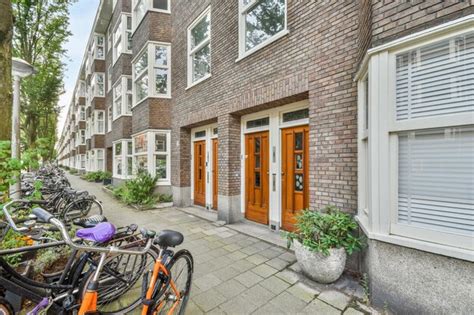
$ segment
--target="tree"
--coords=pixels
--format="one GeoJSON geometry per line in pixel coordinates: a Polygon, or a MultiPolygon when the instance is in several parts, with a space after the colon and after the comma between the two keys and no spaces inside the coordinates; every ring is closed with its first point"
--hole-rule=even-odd
{"type": "Polygon", "coordinates": [[[22,80],[21,117],[22,145],[27,148],[35,148],[39,138],[50,147],[45,159],[53,158],[54,152],[54,144],[56,140],[56,130],[59,111],[58,103],[59,97],[63,91],[64,65],[61,60],[66,54],[64,45],[71,34],[68,29],[69,23],[69,6],[72,1],[58,0],[13,0],[13,10],[15,17],[15,32],[13,36],[13,55],[21,58],[33,65],[37,71],[35,75],[22,80]]]}
{"type": "Polygon", "coordinates": [[[11,136],[11,126],[12,104],[12,80],[11,76],[12,68],[12,45],[13,23],[11,4],[11,0],[0,0],[0,116],[2,120],[0,124],[0,140],[10,140],[11,136]]]}

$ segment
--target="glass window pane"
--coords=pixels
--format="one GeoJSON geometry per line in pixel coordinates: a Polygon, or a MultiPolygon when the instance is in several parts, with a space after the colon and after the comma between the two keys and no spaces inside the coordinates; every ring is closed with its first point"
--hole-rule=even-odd
{"type": "Polygon", "coordinates": [[[122,159],[120,158],[116,158],[116,171],[118,175],[122,175],[122,159]]]}
{"type": "Polygon", "coordinates": [[[198,51],[194,53],[193,58],[192,66],[193,70],[193,82],[198,80],[210,74],[210,45],[208,44],[202,48],[198,51]]]}
{"type": "Polygon", "coordinates": [[[143,134],[136,137],[135,138],[135,153],[138,153],[147,152],[147,134],[143,134]]]}
{"type": "Polygon", "coordinates": [[[128,157],[127,160],[127,174],[125,175],[132,175],[133,169],[133,159],[132,157],[128,157]]]}
{"type": "Polygon", "coordinates": [[[167,135],[165,134],[157,134],[159,133],[155,134],[155,151],[158,152],[166,152],[167,148],[167,135]]]}
{"type": "Polygon", "coordinates": [[[245,21],[245,49],[249,50],[263,42],[284,29],[285,25],[285,0],[262,0],[246,14],[245,21]]]}
{"type": "Polygon", "coordinates": [[[167,47],[157,46],[155,48],[155,66],[166,66],[167,64],[167,47]]]}
{"type": "Polygon", "coordinates": [[[168,0],[153,0],[153,8],[163,10],[168,10],[168,0]]]}
{"type": "Polygon", "coordinates": [[[148,66],[148,62],[147,53],[146,48],[142,55],[137,61],[134,68],[135,70],[135,74],[136,76],[142,72],[148,66]]]}
{"type": "Polygon", "coordinates": [[[206,14],[191,30],[191,49],[195,48],[197,46],[202,42],[209,37],[210,33],[210,14],[206,14]]]}
{"type": "Polygon", "coordinates": [[[167,165],[166,167],[167,161],[167,157],[162,155],[156,155],[155,162],[156,160],[156,176],[160,179],[166,179],[167,177],[167,165]]]}
{"type": "Polygon", "coordinates": [[[304,178],[303,174],[295,174],[295,191],[303,191],[304,187],[304,178]]]}
{"type": "Polygon", "coordinates": [[[121,155],[122,151],[122,144],[120,143],[116,143],[115,146],[115,154],[116,156],[121,155]]]}
{"type": "Polygon", "coordinates": [[[161,94],[167,94],[167,89],[168,69],[156,68],[155,71],[155,79],[156,89],[156,93],[161,94]]]}
{"type": "Polygon", "coordinates": [[[133,150],[132,141],[128,141],[127,144],[127,153],[128,155],[132,155],[133,154],[133,150]]]}
{"type": "Polygon", "coordinates": [[[249,121],[246,123],[247,128],[255,128],[269,125],[269,117],[267,117],[263,118],[249,121]]]}
{"type": "Polygon", "coordinates": [[[148,95],[148,76],[149,75],[145,74],[135,82],[136,91],[137,101],[139,101],[147,97],[148,95]]]}
{"type": "Polygon", "coordinates": [[[303,133],[299,132],[300,133],[295,133],[295,150],[303,150],[303,133]]]}
{"type": "Polygon", "coordinates": [[[260,172],[255,172],[254,175],[255,175],[255,179],[254,186],[257,188],[259,188],[261,184],[261,181],[260,172]]]}
{"type": "Polygon", "coordinates": [[[147,156],[145,155],[141,155],[136,157],[136,165],[137,169],[149,170],[148,169],[148,165],[147,156]]]}
{"type": "Polygon", "coordinates": [[[295,155],[295,159],[296,169],[298,170],[302,170],[303,168],[303,155],[301,154],[297,154],[295,155]]]}
{"type": "Polygon", "coordinates": [[[286,122],[298,120],[305,119],[309,117],[309,109],[305,108],[307,109],[303,109],[291,112],[285,113],[282,116],[283,123],[284,122],[286,122]]]}
{"type": "Polygon", "coordinates": [[[256,137],[255,140],[255,144],[254,153],[260,153],[260,137],[256,137]]]}

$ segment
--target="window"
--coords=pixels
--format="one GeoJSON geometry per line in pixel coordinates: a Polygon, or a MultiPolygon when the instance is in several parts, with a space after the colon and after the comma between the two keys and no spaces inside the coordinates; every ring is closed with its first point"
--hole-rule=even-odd
{"type": "Polygon", "coordinates": [[[84,145],[86,141],[85,141],[86,139],[85,135],[85,131],[86,130],[83,129],[79,130],[80,138],[80,144],[83,145],[84,145]]]}
{"type": "Polygon", "coordinates": [[[122,142],[120,142],[114,144],[114,171],[115,169],[114,175],[116,175],[121,176],[123,171],[122,172],[123,167],[122,162],[122,142]]]}
{"type": "Polygon", "coordinates": [[[113,148],[113,176],[119,178],[126,178],[132,174],[133,164],[133,149],[131,140],[120,140],[114,143],[113,148]]]}
{"type": "Polygon", "coordinates": [[[81,157],[80,167],[81,169],[85,169],[86,165],[86,156],[83,154],[81,154],[80,159],[81,157]]]}
{"type": "Polygon", "coordinates": [[[93,98],[95,96],[104,97],[105,95],[104,90],[105,92],[104,81],[104,73],[94,73],[94,74],[91,81],[91,90],[93,98]]]}
{"type": "Polygon", "coordinates": [[[359,134],[358,138],[359,198],[359,215],[360,221],[366,229],[376,231],[374,238],[384,235],[386,241],[396,242],[401,238],[405,239],[404,243],[420,249],[462,257],[463,253],[474,250],[472,239],[474,230],[474,93],[474,32],[458,30],[456,34],[443,30],[436,41],[435,30],[425,42],[421,36],[410,43],[404,42],[402,48],[388,46],[387,50],[375,51],[369,60],[370,77],[361,76],[358,85],[359,134]],[[369,220],[374,214],[377,219],[369,220]]]}
{"type": "Polygon", "coordinates": [[[239,56],[243,57],[274,41],[287,33],[287,5],[286,0],[239,0],[240,4],[239,25],[239,56]]]}
{"type": "Polygon", "coordinates": [[[132,5],[133,29],[136,29],[145,15],[147,11],[153,11],[165,13],[170,13],[170,0],[132,0],[132,5]]]}
{"type": "MultiPolygon", "coordinates": [[[[135,163],[135,171],[140,168],[146,169],[149,173],[158,177],[158,184],[169,185],[170,181],[170,133],[169,131],[149,131],[134,137],[134,151],[133,156],[135,163]]],[[[128,152],[130,155],[131,149],[131,145],[130,146],[128,152]]],[[[131,159],[128,155],[126,159],[131,159]]]]}
{"type": "Polygon", "coordinates": [[[290,112],[283,113],[282,116],[282,122],[287,122],[300,120],[309,118],[309,110],[307,107],[306,109],[302,109],[290,112]]]}
{"type": "Polygon", "coordinates": [[[170,97],[171,93],[170,88],[170,46],[167,44],[161,44],[149,43],[136,58],[133,63],[133,80],[134,104],[136,105],[144,99],[148,97],[170,97]]]}
{"type": "Polygon", "coordinates": [[[112,130],[113,114],[112,109],[113,111],[113,107],[111,104],[109,107],[108,105],[107,112],[108,119],[107,122],[107,132],[110,132],[112,130]]]}
{"type": "Polygon", "coordinates": [[[210,41],[211,35],[211,12],[209,7],[192,23],[188,29],[188,86],[190,86],[208,78],[211,74],[211,45],[210,41]]]}
{"type": "Polygon", "coordinates": [[[79,120],[81,121],[85,121],[86,119],[85,106],[81,106],[83,105],[79,106],[79,120]]]}
{"type": "Polygon", "coordinates": [[[107,71],[107,91],[108,93],[111,89],[112,85],[112,65],[109,65],[107,71]]]}
{"type": "Polygon", "coordinates": [[[113,106],[114,110],[113,111],[114,115],[114,119],[122,115],[122,81],[120,78],[116,84],[115,83],[113,94],[113,106]]]}
{"type": "Polygon", "coordinates": [[[93,122],[94,127],[96,135],[97,134],[101,134],[105,133],[105,111],[101,110],[95,110],[93,115],[95,123],[93,122]]]}
{"type": "Polygon", "coordinates": [[[96,34],[94,37],[94,41],[92,47],[91,52],[93,55],[95,59],[104,59],[105,57],[105,40],[103,35],[96,34]]]}
{"type": "Polygon", "coordinates": [[[121,76],[117,81],[114,86],[113,91],[113,118],[114,120],[118,118],[123,115],[131,115],[132,101],[132,83],[130,78],[125,76],[121,76]]]}
{"type": "Polygon", "coordinates": [[[266,118],[263,118],[247,121],[246,125],[247,129],[263,127],[264,126],[268,126],[269,124],[269,117],[264,117],[266,118]]]}
{"type": "Polygon", "coordinates": [[[96,170],[104,170],[104,149],[96,149],[97,152],[96,163],[97,161],[96,168],[97,166],[96,170]]]}
{"type": "Polygon", "coordinates": [[[115,63],[118,59],[122,53],[131,53],[132,43],[131,16],[126,14],[122,14],[118,20],[114,28],[113,37],[113,62],[115,63]]]}
{"type": "Polygon", "coordinates": [[[109,52],[112,47],[113,40],[112,37],[111,25],[110,24],[107,30],[107,53],[109,52]]]}

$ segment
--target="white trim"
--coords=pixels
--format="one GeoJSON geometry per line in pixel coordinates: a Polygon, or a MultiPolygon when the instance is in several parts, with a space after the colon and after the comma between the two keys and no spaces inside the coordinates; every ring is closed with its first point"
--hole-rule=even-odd
{"type": "Polygon", "coordinates": [[[136,30],[149,11],[167,14],[171,14],[170,5],[171,5],[170,0],[167,0],[168,4],[167,6],[168,8],[169,9],[165,10],[153,8],[153,4],[152,1],[154,0],[132,0],[131,4],[132,24],[132,34],[134,34],[136,30]],[[142,1],[145,5],[145,11],[143,15],[140,19],[137,20],[136,15],[136,9],[138,2],[138,1],[142,1]]]}
{"type": "Polygon", "coordinates": [[[132,76],[128,75],[121,75],[115,82],[113,86],[112,101],[112,120],[114,121],[123,116],[132,116],[132,112],[127,110],[128,95],[131,94],[132,96],[132,109],[133,107],[133,80],[132,83],[132,90],[128,90],[128,80],[132,80],[132,76]],[[121,84],[121,98],[120,103],[121,113],[118,115],[116,115],[116,108],[115,104],[116,98],[116,87],[121,84]]]}
{"type": "Polygon", "coordinates": [[[212,44],[211,40],[212,36],[212,25],[211,6],[209,6],[187,27],[187,85],[186,90],[198,84],[211,77],[212,71],[212,44]],[[193,82],[194,75],[193,68],[193,55],[202,49],[209,44],[209,56],[210,62],[209,64],[210,72],[201,78],[193,82]],[[191,49],[191,32],[194,27],[200,22],[207,17],[208,15],[209,21],[209,36],[200,43],[195,47],[191,49]]]}
{"type": "Polygon", "coordinates": [[[239,26],[239,35],[238,33],[239,41],[239,56],[235,62],[237,62],[241,60],[259,50],[267,46],[288,34],[289,34],[288,25],[288,2],[289,1],[285,0],[284,25],[283,29],[266,40],[247,51],[245,49],[246,45],[246,41],[245,20],[246,15],[252,8],[260,2],[256,0],[250,0],[248,4],[246,5],[243,4],[242,0],[238,0],[239,2],[239,26]]]}

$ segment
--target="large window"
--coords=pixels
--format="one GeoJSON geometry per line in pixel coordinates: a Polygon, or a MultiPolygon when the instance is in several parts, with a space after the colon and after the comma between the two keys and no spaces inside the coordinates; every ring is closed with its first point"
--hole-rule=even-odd
{"type": "MultiPolygon", "coordinates": [[[[474,32],[459,31],[455,34],[438,35],[438,40],[423,41],[422,37],[400,49],[396,47],[373,54],[369,61],[369,81],[364,75],[359,82],[359,217],[365,228],[378,234],[422,241],[423,246],[415,242],[408,244],[463,257],[465,250],[473,250],[474,220],[474,32]]],[[[386,238],[395,242],[397,238],[386,238]]]]}
{"type": "Polygon", "coordinates": [[[136,29],[144,17],[147,11],[152,11],[166,13],[170,13],[170,0],[132,0],[132,7],[133,27],[134,31],[136,29]]]}
{"type": "Polygon", "coordinates": [[[127,14],[122,14],[118,20],[114,28],[113,35],[113,62],[115,63],[118,59],[122,53],[131,53],[132,43],[131,16],[127,14]]]}
{"type": "Polygon", "coordinates": [[[91,81],[91,91],[92,97],[96,96],[100,97],[104,97],[105,95],[105,90],[104,73],[97,73],[97,72],[93,74],[91,81]]]}
{"type": "Polygon", "coordinates": [[[133,146],[134,150],[133,154],[134,162],[134,172],[136,172],[139,168],[147,170],[149,173],[158,177],[158,184],[166,185],[170,185],[170,131],[148,131],[133,137],[133,146]]]}
{"type": "Polygon", "coordinates": [[[136,105],[144,99],[148,97],[164,97],[169,98],[171,94],[170,87],[170,47],[168,44],[148,43],[138,56],[135,59],[133,63],[133,93],[134,105],[136,105]]]}
{"type": "Polygon", "coordinates": [[[112,65],[109,65],[107,69],[107,92],[109,92],[111,90],[112,86],[112,65]]]}
{"type": "Polygon", "coordinates": [[[101,110],[95,110],[93,115],[93,119],[94,133],[97,134],[104,134],[105,132],[105,111],[101,110]]]}
{"type": "Polygon", "coordinates": [[[85,106],[81,105],[79,107],[79,121],[85,121],[86,119],[85,106]]]}
{"type": "Polygon", "coordinates": [[[131,140],[120,140],[114,143],[113,154],[113,176],[119,178],[126,178],[132,175],[133,163],[133,149],[131,140]]]}
{"type": "Polygon", "coordinates": [[[95,34],[94,36],[94,40],[92,44],[91,53],[94,57],[94,59],[105,59],[105,41],[104,36],[99,34],[95,34]]]}
{"type": "Polygon", "coordinates": [[[111,132],[112,131],[113,113],[113,106],[111,105],[109,105],[107,109],[107,132],[111,132]]]}
{"type": "Polygon", "coordinates": [[[209,6],[188,28],[188,84],[190,86],[208,78],[211,74],[211,11],[209,6]]]}
{"type": "Polygon", "coordinates": [[[121,76],[117,81],[114,86],[113,97],[113,111],[114,115],[113,118],[114,120],[123,115],[131,115],[132,101],[132,81],[130,77],[126,76],[121,76]]]}
{"type": "Polygon", "coordinates": [[[287,28],[287,7],[286,0],[239,0],[240,5],[239,24],[239,56],[241,58],[249,54],[270,43],[288,33],[287,28]]]}

